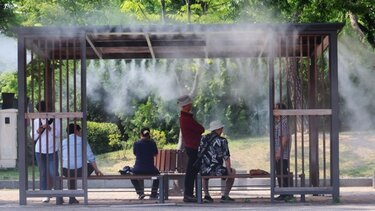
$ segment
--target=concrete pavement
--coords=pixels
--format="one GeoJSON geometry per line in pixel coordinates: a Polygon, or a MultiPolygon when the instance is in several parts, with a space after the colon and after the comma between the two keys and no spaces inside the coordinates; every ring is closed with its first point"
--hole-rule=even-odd
{"type": "MultiPolygon", "coordinates": [[[[375,210],[375,188],[369,187],[344,187],[340,188],[340,203],[332,203],[332,196],[312,196],[308,195],[305,202],[291,202],[287,203],[283,202],[271,203],[269,197],[269,191],[257,191],[249,193],[234,192],[230,195],[237,200],[233,203],[225,204],[219,202],[220,193],[213,193],[214,203],[208,204],[182,203],[182,196],[174,196],[167,200],[165,204],[160,204],[156,201],[152,201],[147,199],[142,201],[138,201],[134,192],[119,192],[115,190],[107,190],[99,189],[93,192],[89,191],[89,205],[83,205],[83,198],[78,198],[81,204],[77,205],[72,205],[66,204],[60,205],[56,205],[54,199],[51,199],[50,203],[46,204],[42,203],[40,198],[29,198],[25,206],[19,205],[18,198],[19,193],[17,189],[4,189],[0,190],[0,210],[10,210],[14,211],[25,210],[101,210],[109,211],[116,210],[167,210],[201,210],[206,211],[214,209],[217,210],[305,210],[375,210]]],[[[64,201],[68,201],[66,197],[64,201]]]]}

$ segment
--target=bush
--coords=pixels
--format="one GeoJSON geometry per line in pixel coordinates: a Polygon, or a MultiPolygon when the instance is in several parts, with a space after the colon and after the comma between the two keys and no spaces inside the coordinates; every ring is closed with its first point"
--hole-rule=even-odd
{"type": "MultiPolygon", "coordinates": [[[[150,134],[152,139],[156,142],[158,149],[163,149],[163,148],[167,143],[166,137],[166,133],[165,132],[154,129],[151,129],[151,134],[150,134]]],[[[135,142],[141,138],[134,137],[130,139],[126,142],[125,150],[126,149],[131,149],[133,146],[134,142],[135,142]]]]}
{"type": "Polygon", "coordinates": [[[94,154],[100,154],[108,152],[115,151],[121,149],[121,137],[120,132],[116,124],[110,123],[104,123],[92,122],[88,121],[87,124],[88,132],[87,134],[89,143],[94,154]]]}

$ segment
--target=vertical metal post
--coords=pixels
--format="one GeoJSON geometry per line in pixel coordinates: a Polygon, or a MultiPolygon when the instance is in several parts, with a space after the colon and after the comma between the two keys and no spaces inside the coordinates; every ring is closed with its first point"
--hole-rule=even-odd
{"type": "MultiPolygon", "coordinates": [[[[159,201],[160,203],[164,203],[165,196],[164,195],[165,191],[168,191],[168,189],[166,190],[164,190],[164,185],[165,179],[164,175],[160,175],[156,178],[159,180],[159,201]]],[[[167,182],[169,181],[167,180],[166,180],[167,182]]]]}
{"type": "Polygon", "coordinates": [[[268,60],[269,70],[268,68],[269,80],[269,123],[270,143],[270,158],[271,170],[270,168],[271,175],[271,179],[270,183],[271,187],[270,191],[271,197],[271,202],[275,201],[274,200],[275,184],[275,161],[274,157],[275,153],[274,136],[274,118],[273,114],[274,102],[274,93],[275,95],[274,86],[274,61],[275,57],[273,51],[270,52],[272,52],[268,60]]]}
{"type": "Polygon", "coordinates": [[[185,1],[187,2],[187,9],[188,23],[191,23],[191,11],[190,4],[190,0],[185,1]]]}
{"type": "Polygon", "coordinates": [[[26,205],[27,202],[26,197],[26,191],[28,186],[27,181],[28,181],[27,174],[26,151],[26,126],[25,122],[26,100],[25,102],[26,96],[26,56],[25,41],[25,37],[19,35],[18,40],[18,125],[17,123],[18,131],[18,139],[19,167],[19,205],[26,205]]]}
{"type": "Polygon", "coordinates": [[[197,190],[196,191],[197,201],[199,204],[202,203],[202,178],[200,173],[198,173],[196,181],[196,186],[197,190]]]}
{"type": "MultiPolygon", "coordinates": [[[[309,116],[309,150],[310,160],[309,158],[310,184],[314,187],[319,187],[319,172],[318,143],[317,116],[309,116]]],[[[308,84],[309,92],[308,97],[309,109],[316,109],[317,91],[317,76],[316,71],[317,73],[316,62],[316,36],[308,36],[307,51],[308,53],[307,57],[310,61],[308,71],[309,69],[309,77],[308,84]],[[312,48],[313,48],[314,52],[312,55],[310,54],[311,50],[311,45],[309,44],[311,39],[314,40],[312,48]]]]}
{"type": "Polygon", "coordinates": [[[331,151],[331,177],[333,188],[333,192],[332,196],[334,201],[339,201],[339,141],[338,143],[339,137],[339,110],[338,95],[339,97],[338,88],[338,71],[337,40],[337,36],[336,31],[330,33],[329,38],[329,69],[331,85],[330,87],[331,93],[330,99],[331,99],[332,116],[331,119],[331,132],[330,130],[331,135],[330,137],[332,146],[331,151]]]}
{"type": "Polygon", "coordinates": [[[86,153],[82,153],[82,163],[84,164],[82,170],[82,184],[84,192],[84,204],[87,205],[88,203],[88,198],[87,177],[87,164],[86,166],[87,160],[87,115],[86,84],[86,38],[85,40],[86,35],[83,31],[81,34],[80,32],[80,50],[81,56],[80,54],[81,62],[81,108],[83,113],[82,124],[82,143],[83,141],[82,150],[86,153]]]}

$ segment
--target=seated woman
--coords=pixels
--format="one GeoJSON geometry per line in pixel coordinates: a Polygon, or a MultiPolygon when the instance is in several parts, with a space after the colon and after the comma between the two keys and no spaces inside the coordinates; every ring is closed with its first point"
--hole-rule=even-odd
{"type": "MultiPolygon", "coordinates": [[[[136,174],[143,175],[157,175],[161,173],[158,170],[154,165],[154,156],[157,155],[158,151],[155,141],[150,137],[150,129],[146,127],[141,129],[140,136],[140,140],[136,141],[133,146],[133,152],[136,157],[135,164],[133,168],[133,174],[138,175],[136,174]]],[[[141,201],[145,197],[143,180],[131,180],[132,183],[138,195],[138,197],[141,201]]],[[[151,192],[150,199],[157,199],[158,195],[157,193],[159,184],[159,180],[155,179],[157,180],[153,180],[152,188],[151,192]]]]}

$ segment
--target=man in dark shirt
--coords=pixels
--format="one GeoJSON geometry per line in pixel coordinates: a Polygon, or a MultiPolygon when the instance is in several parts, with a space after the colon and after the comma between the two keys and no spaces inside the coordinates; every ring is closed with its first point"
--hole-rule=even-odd
{"type": "MultiPolygon", "coordinates": [[[[134,174],[149,175],[157,175],[161,173],[158,170],[154,165],[154,156],[157,155],[158,151],[155,141],[150,137],[150,128],[142,128],[140,136],[142,138],[133,144],[133,152],[136,157],[135,164],[132,171],[134,174]]],[[[144,185],[143,180],[131,180],[132,183],[138,195],[138,197],[141,201],[145,197],[144,192],[144,185]]],[[[151,192],[150,199],[157,199],[158,197],[157,191],[159,184],[159,180],[155,179],[157,180],[153,180],[152,188],[151,192]]]]}
{"type": "Polygon", "coordinates": [[[184,95],[178,99],[178,104],[181,108],[180,117],[180,125],[182,136],[182,138],[188,158],[188,162],[186,170],[185,182],[184,197],[183,202],[196,202],[197,200],[193,194],[194,190],[194,186],[198,171],[200,171],[192,164],[197,160],[198,148],[200,143],[201,135],[204,131],[204,127],[200,124],[193,118],[193,114],[191,113],[192,105],[192,99],[189,95],[184,95]]]}

